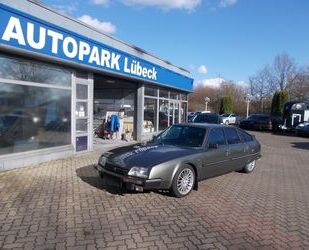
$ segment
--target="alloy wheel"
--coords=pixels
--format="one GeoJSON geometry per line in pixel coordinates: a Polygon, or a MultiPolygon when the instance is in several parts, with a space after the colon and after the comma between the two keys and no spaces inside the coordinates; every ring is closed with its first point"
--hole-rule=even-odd
{"type": "Polygon", "coordinates": [[[184,168],[179,174],[177,180],[177,189],[181,195],[185,195],[189,193],[192,189],[194,184],[194,174],[192,170],[188,168],[184,168]]]}

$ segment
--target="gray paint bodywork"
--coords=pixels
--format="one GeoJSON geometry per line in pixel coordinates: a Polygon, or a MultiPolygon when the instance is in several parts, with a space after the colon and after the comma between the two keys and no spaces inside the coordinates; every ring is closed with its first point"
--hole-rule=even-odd
{"type": "Polygon", "coordinates": [[[199,148],[185,148],[168,145],[161,145],[154,143],[150,143],[142,145],[140,144],[133,146],[121,148],[108,152],[109,156],[109,163],[119,166],[128,170],[133,166],[149,168],[149,180],[161,180],[160,184],[156,189],[170,189],[175,175],[178,169],[182,166],[189,165],[193,167],[196,173],[198,181],[227,173],[229,172],[243,169],[246,164],[261,157],[261,147],[258,141],[253,136],[253,140],[249,142],[244,142],[231,146],[234,148],[231,151],[239,152],[236,155],[229,151],[229,145],[216,149],[210,149],[207,145],[207,137],[212,128],[224,128],[229,126],[218,125],[194,124],[190,124],[176,125],[181,126],[206,127],[207,131],[204,141],[203,146],[199,148]]]}

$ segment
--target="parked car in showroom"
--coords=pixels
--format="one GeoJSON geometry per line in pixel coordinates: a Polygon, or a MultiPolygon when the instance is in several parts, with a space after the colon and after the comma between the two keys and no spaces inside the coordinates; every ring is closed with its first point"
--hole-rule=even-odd
{"type": "Polygon", "coordinates": [[[239,127],[243,129],[262,130],[267,130],[269,131],[274,130],[278,130],[279,126],[280,122],[281,123],[280,119],[276,118],[266,114],[255,114],[251,115],[247,118],[240,121],[239,123],[239,127]]]}
{"type": "Polygon", "coordinates": [[[256,160],[261,157],[261,148],[260,144],[253,136],[238,128],[223,125],[201,124],[180,124],[171,126],[154,138],[151,142],[118,148],[102,154],[96,167],[101,177],[105,178],[107,183],[109,183],[132,190],[140,191],[147,190],[170,190],[175,197],[183,197],[189,194],[193,189],[197,190],[199,181],[209,178],[225,174],[232,171],[238,171],[242,170],[247,173],[252,172],[256,166],[256,160]]]}
{"type": "Polygon", "coordinates": [[[218,124],[223,124],[223,121],[221,116],[217,114],[213,113],[208,113],[204,112],[197,115],[193,118],[191,122],[194,123],[201,123],[218,124]]]}
{"type": "Polygon", "coordinates": [[[297,135],[304,136],[309,136],[309,122],[305,122],[298,124],[296,127],[295,131],[297,135]]]}
{"type": "Polygon", "coordinates": [[[235,114],[223,114],[221,115],[223,122],[223,124],[227,125],[236,124],[237,124],[238,120],[238,116],[235,114]]]}

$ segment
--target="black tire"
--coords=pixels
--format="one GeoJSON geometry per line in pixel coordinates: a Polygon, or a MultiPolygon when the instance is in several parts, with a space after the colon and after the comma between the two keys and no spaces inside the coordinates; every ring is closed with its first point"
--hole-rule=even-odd
{"type": "Polygon", "coordinates": [[[196,175],[194,170],[192,166],[186,165],[184,165],[178,169],[173,179],[172,185],[171,187],[171,191],[174,196],[178,198],[181,198],[190,194],[193,189],[195,185],[196,179],[196,175]],[[191,187],[191,188],[184,193],[180,192],[177,186],[177,183],[182,173],[189,173],[192,175],[193,181],[193,182],[187,185],[191,187]]]}
{"type": "Polygon", "coordinates": [[[229,121],[227,121],[226,120],[225,125],[229,125],[229,121]]]}
{"type": "Polygon", "coordinates": [[[243,172],[248,173],[249,173],[253,172],[256,167],[256,160],[251,161],[250,163],[246,164],[247,165],[243,168],[243,172]]]}

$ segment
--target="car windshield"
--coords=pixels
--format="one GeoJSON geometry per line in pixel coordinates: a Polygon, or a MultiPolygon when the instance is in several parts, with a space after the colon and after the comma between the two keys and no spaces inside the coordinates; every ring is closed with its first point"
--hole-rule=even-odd
{"type": "Polygon", "coordinates": [[[174,125],[165,130],[161,135],[160,134],[156,140],[156,142],[163,144],[167,144],[174,145],[189,147],[201,147],[203,144],[204,138],[206,133],[206,129],[197,127],[185,126],[174,125]]]}
{"type": "Polygon", "coordinates": [[[199,114],[201,115],[196,116],[193,121],[193,122],[198,123],[210,123],[217,124],[218,122],[219,117],[218,115],[210,114],[199,114]]]}

